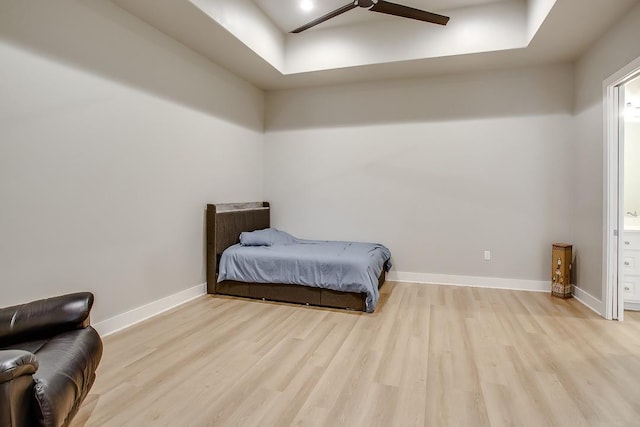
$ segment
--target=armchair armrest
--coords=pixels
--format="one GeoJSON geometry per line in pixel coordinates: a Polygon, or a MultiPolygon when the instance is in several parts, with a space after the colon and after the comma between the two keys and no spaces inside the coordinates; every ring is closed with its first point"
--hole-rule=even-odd
{"type": "Polygon", "coordinates": [[[82,327],[89,326],[89,316],[94,300],[93,294],[89,292],[82,292],[39,300],[20,305],[0,309],[0,345],[7,345],[23,339],[31,339],[82,327]]]}
{"type": "Polygon", "coordinates": [[[21,376],[34,374],[38,368],[38,362],[35,355],[27,351],[21,350],[0,350],[0,384],[11,381],[21,376]]]}
{"type": "Polygon", "coordinates": [[[0,350],[0,425],[11,427],[19,427],[33,424],[30,415],[32,405],[34,380],[32,374],[34,374],[38,368],[38,362],[35,355],[29,352],[21,350],[0,350]]]}

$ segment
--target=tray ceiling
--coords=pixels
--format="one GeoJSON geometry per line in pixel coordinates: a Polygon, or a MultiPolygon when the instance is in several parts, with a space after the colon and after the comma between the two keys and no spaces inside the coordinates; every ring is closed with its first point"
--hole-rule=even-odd
{"type": "Polygon", "coordinates": [[[299,6],[299,0],[110,0],[173,38],[263,89],[272,89],[435,75],[473,70],[485,70],[574,60],[640,0],[398,0],[394,2],[450,16],[449,24],[445,27],[373,12],[357,8],[301,34],[288,34],[290,30],[344,4],[346,0],[315,0],[314,10],[305,13],[299,6]]]}
{"type": "MultiPolygon", "coordinates": [[[[312,20],[349,3],[350,0],[252,0],[282,32],[286,33],[312,20]],[[301,6],[303,1],[309,2],[313,7],[309,10],[304,10],[301,6]]],[[[498,0],[392,0],[396,3],[415,8],[437,13],[441,11],[493,3],[498,0]]],[[[362,8],[358,8],[351,11],[322,24],[321,28],[328,28],[387,19],[403,19],[377,13],[372,13],[362,8]]],[[[308,30],[312,31],[318,28],[308,30]]]]}

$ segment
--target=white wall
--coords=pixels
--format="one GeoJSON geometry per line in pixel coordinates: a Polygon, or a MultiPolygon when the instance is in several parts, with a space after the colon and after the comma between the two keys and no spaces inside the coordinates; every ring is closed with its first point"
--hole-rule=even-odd
{"type": "Polygon", "coordinates": [[[265,113],[263,93],[107,2],[7,0],[0,3],[0,282],[3,305],[70,291],[91,290],[96,294],[95,322],[204,282],[204,204],[208,202],[268,199],[274,203],[273,223],[303,237],[384,241],[392,250],[397,271],[547,280],[550,242],[572,240],[577,256],[578,285],[596,297],[601,294],[602,224],[602,80],[640,55],[640,5],[635,8],[576,64],[574,79],[571,67],[564,65],[406,81],[361,84],[268,93],[265,113]],[[481,261],[484,249],[493,251],[492,262],[481,261]]]}
{"type": "Polygon", "coordinates": [[[640,121],[626,121],[624,131],[625,146],[624,161],[624,212],[635,212],[640,213],[640,121]]]}
{"type": "Polygon", "coordinates": [[[97,297],[92,319],[97,322],[204,282],[204,209],[206,203],[261,199],[264,93],[206,60],[106,1],[43,1],[9,0],[0,2],[0,282],[1,306],[72,291],[91,290],[97,297]]]}
{"type": "Polygon", "coordinates": [[[640,93],[640,77],[636,77],[632,81],[628,82],[624,85],[624,101],[628,110],[625,109],[624,148],[624,212],[640,212],[640,166],[640,128],[640,93]]]}
{"type": "Polygon", "coordinates": [[[551,242],[572,239],[571,209],[569,144],[571,136],[572,66],[561,65],[537,68],[426,79],[271,92],[266,97],[265,196],[273,206],[272,224],[305,238],[348,239],[383,242],[392,250],[396,271],[543,280],[547,280],[551,242]],[[483,250],[492,250],[492,261],[483,261],[483,250]]]}
{"type": "Polygon", "coordinates": [[[557,1],[558,0],[527,0],[527,39],[530,41],[535,35],[557,1]]]}
{"type": "Polygon", "coordinates": [[[629,63],[640,56],[640,46],[637,42],[640,38],[640,4],[630,11],[577,61],[575,68],[575,117],[574,124],[575,134],[572,152],[574,225],[576,233],[574,251],[576,258],[576,284],[596,298],[601,298],[603,294],[602,271],[603,249],[603,162],[604,138],[603,81],[629,63]]]}
{"type": "Polygon", "coordinates": [[[276,69],[282,70],[284,62],[284,49],[285,37],[281,31],[262,11],[254,2],[245,0],[190,0],[193,4],[218,23],[276,69]]]}

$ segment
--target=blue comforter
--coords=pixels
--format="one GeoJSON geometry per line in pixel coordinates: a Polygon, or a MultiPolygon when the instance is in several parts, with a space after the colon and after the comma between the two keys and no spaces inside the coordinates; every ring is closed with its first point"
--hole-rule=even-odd
{"type": "Polygon", "coordinates": [[[276,229],[267,229],[256,232],[261,234],[243,233],[240,244],[233,245],[224,251],[220,261],[218,281],[229,280],[258,283],[273,283],[296,284],[349,292],[366,293],[365,307],[367,312],[371,312],[375,309],[379,297],[378,280],[383,268],[388,271],[391,266],[389,249],[380,244],[349,242],[308,240],[298,239],[276,229]]]}

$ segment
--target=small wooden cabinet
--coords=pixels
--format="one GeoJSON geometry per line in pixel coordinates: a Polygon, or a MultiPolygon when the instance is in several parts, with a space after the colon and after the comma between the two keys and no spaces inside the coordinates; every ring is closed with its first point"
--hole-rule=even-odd
{"type": "Polygon", "coordinates": [[[571,276],[572,262],[572,245],[564,243],[554,243],[552,247],[551,280],[551,295],[562,298],[570,298],[572,295],[571,276]]]}
{"type": "Polygon", "coordinates": [[[623,287],[625,306],[626,309],[632,309],[636,310],[640,309],[640,231],[631,231],[625,230],[623,236],[623,266],[624,270],[623,287]]]}

